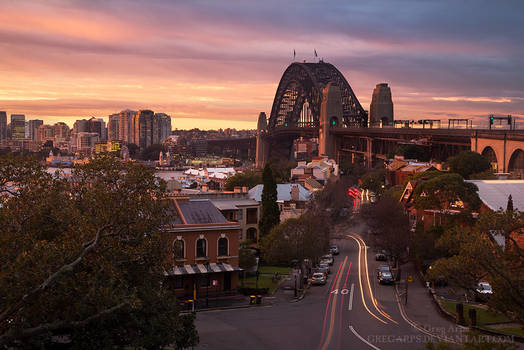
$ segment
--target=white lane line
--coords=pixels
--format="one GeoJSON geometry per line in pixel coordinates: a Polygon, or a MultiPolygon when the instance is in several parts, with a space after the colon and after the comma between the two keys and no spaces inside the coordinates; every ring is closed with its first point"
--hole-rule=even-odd
{"type": "Polygon", "coordinates": [[[381,349],[372,344],[366,340],[356,332],[356,330],[350,324],[349,328],[353,333],[356,336],[362,341],[371,347],[376,350],[381,350],[381,349]]]}
{"type": "Polygon", "coordinates": [[[354,283],[351,284],[351,285],[349,301],[348,310],[350,311],[352,310],[353,298],[354,287],[354,283]]]}

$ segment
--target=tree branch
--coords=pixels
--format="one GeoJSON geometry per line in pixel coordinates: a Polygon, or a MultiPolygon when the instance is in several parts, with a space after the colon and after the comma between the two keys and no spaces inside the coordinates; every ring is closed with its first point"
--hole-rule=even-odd
{"type": "Polygon", "coordinates": [[[43,333],[60,329],[75,328],[83,327],[95,320],[99,319],[116,311],[129,304],[126,300],[124,302],[90,316],[83,320],[79,321],[60,321],[38,325],[38,326],[21,330],[12,330],[0,336],[0,344],[5,344],[12,340],[36,336],[43,333]]]}
{"type": "Polygon", "coordinates": [[[82,260],[88,253],[96,247],[100,240],[103,232],[112,226],[112,224],[106,224],[98,229],[94,239],[89,244],[85,245],[83,250],[77,258],[72,262],[61,267],[55,272],[49,276],[46,280],[23,296],[18,302],[11,307],[9,307],[0,314],[0,322],[4,321],[11,315],[22,307],[30,299],[34,297],[43,291],[65,273],[71,272],[82,260]]]}

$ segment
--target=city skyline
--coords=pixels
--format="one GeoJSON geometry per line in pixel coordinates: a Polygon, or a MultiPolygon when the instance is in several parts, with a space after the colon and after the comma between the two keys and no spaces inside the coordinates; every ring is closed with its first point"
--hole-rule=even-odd
{"type": "Polygon", "coordinates": [[[2,2],[0,44],[4,48],[0,66],[4,78],[0,84],[0,108],[9,114],[25,114],[27,119],[42,119],[48,125],[62,120],[71,126],[78,119],[107,116],[127,108],[161,110],[173,117],[173,128],[184,129],[255,128],[259,111],[270,113],[275,91],[283,71],[291,62],[296,51],[296,61],[315,61],[314,53],[340,68],[367,111],[375,84],[386,82],[391,87],[396,119],[464,117],[475,118],[493,113],[524,116],[524,107],[522,47],[520,42],[524,29],[519,17],[522,7],[517,1],[500,3],[478,2],[473,12],[470,5],[452,2],[426,3],[407,1],[393,2],[377,1],[365,4],[330,3],[329,8],[314,2],[282,5],[276,2],[222,2],[218,5],[208,2],[174,3],[170,1],[152,1],[71,2],[57,1],[2,2]]]}

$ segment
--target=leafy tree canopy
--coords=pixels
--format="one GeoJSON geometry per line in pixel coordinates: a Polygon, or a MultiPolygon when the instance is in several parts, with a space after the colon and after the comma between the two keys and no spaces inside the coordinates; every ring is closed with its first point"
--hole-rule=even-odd
{"type": "Polygon", "coordinates": [[[238,186],[242,187],[245,186],[250,189],[258,184],[262,183],[262,178],[261,173],[253,171],[246,171],[242,173],[238,173],[231,177],[227,179],[225,185],[225,189],[231,191],[238,186]]]}
{"type": "Polygon", "coordinates": [[[506,315],[510,318],[520,322],[524,322],[524,248],[521,244],[524,233],[524,215],[519,212],[505,212],[501,210],[497,212],[487,212],[482,215],[475,226],[471,228],[455,228],[446,231],[438,241],[437,246],[447,250],[450,256],[437,260],[429,272],[431,278],[442,274],[453,284],[472,291],[479,280],[487,280],[493,288],[493,294],[488,303],[491,308],[506,315]],[[495,239],[496,235],[505,243],[503,247],[495,239]]]}
{"type": "Polygon", "coordinates": [[[0,270],[0,346],[28,348],[45,346],[52,348],[52,335],[65,335],[70,341],[69,348],[112,348],[122,345],[149,348],[160,348],[169,344],[184,346],[193,345],[198,337],[190,319],[179,319],[174,293],[162,287],[165,249],[159,232],[166,217],[163,202],[164,185],[148,169],[133,163],[123,163],[109,155],[102,155],[74,169],[70,179],[49,173],[34,159],[7,156],[0,159],[0,247],[2,266],[0,270]]]}
{"type": "Polygon", "coordinates": [[[158,144],[154,144],[144,149],[140,154],[140,159],[145,160],[158,160],[160,152],[165,152],[166,150],[162,145],[158,144]]]}
{"type": "Polygon", "coordinates": [[[417,208],[428,209],[448,209],[456,205],[460,208],[460,202],[464,203],[469,210],[478,210],[481,203],[477,193],[478,189],[476,185],[465,182],[463,178],[459,174],[451,173],[440,173],[440,175],[431,178],[417,185],[415,189],[415,199],[414,203],[417,208]]]}
{"type": "Polygon", "coordinates": [[[267,164],[264,169],[262,175],[263,186],[262,197],[262,209],[261,218],[259,224],[260,235],[262,236],[268,234],[272,228],[280,223],[280,213],[277,202],[277,185],[271,168],[269,164],[267,164]]]}
{"type": "Polygon", "coordinates": [[[460,174],[464,179],[469,179],[472,174],[480,173],[491,169],[491,165],[487,159],[478,153],[467,150],[461,152],[448,160],[449,167],[451,172],[460,174]]]}

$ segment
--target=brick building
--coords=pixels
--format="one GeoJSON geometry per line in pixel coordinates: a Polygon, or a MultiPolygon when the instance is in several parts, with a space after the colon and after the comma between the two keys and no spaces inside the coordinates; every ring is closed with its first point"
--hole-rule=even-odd
{"type": "Polygon", "coordinates": [[[238,262],[240,224],[228,221],[209,199],[190,199],[186,197],[175,197],[170,200],[170,223],[165,229],[164,235],[167,249],[167,263],[172,267],[165,272],[167,280],[174,290],[177,297],[202,299],[207,297],[236,291],[239,271],[238,262]]]}

